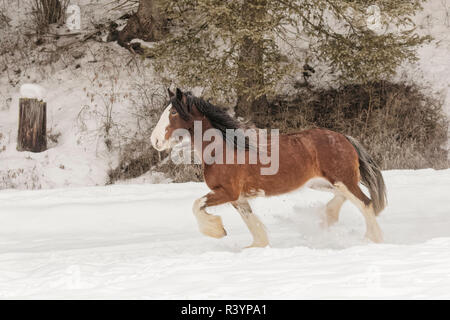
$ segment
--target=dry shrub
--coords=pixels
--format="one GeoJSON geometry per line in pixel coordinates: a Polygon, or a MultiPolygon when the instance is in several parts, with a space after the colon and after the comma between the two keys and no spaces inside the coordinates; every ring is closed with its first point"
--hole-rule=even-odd
{"type": "Polygon", "coordinates": [[[41,176],[38,172],[38,170],[35,165],[34,167],[29,167],[25,169],[21,168],[17,169],[0,169],[0,190],[7,189],[21,189],[36,190],[42,188],[41,181],[41,176]]]}
{"type": "Polygon", "coordinates": [[[124,146],[123,152],[121,153],[118,167],[109,171],[108,173],[109,177],[109,183],[113,183],[119,180],[129,179],[138,177],[150,170],[159,160],[158,152],[149,146],[148,147],[148,142],[141,140],[137,140],[124,146]]]}
{"type": "Polygon", "coordinates": [[[171,161],[168,161],[158,167],[157,171],[163,172],[175,182],[179,183],[192,181],[195,182],[199,182],[204,181],[203,174],[202,166],[198,164],[175,164],[171,161]]]}
{"type": "Polygon", "coordinates": [[[127,144],[121,154],[120,158],[119,167],[109,171],[109,183],[112,184],[119,180],[129,179],[138,177],[150,170],[155,171],[162,172],[174,182],[203,181],[203,173],[200,165],[192,164],[183,164],[177,165],[171,161],[169,152],[159,152],[152,147],[149,142],[149,138],[145,139],[137,139],[127,144]]]}
{"type": "Polygon", "coordinates": [[[69,0],[33,0],[32,5],[32,14],[33,14],[36,32],[40,34],[47,32],[50,24],[57,23],[62,24],[65,20],[65,15],[69,0]]]}
{"type": "Polygon", "coordinates": [[[254,115],[254,121],[257,126],[263,128],[278,128],[282,132],[290,132],[313,127],[319,127],[326,128],[355,137],[363,143],[383,169],[415,169],[432,167],[437,169],[449,167],[448,152],[445,148],[448,138],[448,122],[442,108],[442,102],[425,94],[415,85],[381,81],[363,85],[353,84],[344,86],[338,89],[318,90],[306,90],[295,97],[279,97],[273,100],[268,108],[254,115]]]}
{"type": "Polygon", "coordinates": [[[7,27],[5,26],[10,26],[10,24],[9,24],[11,20],[12,19],[8,17],[4,12],[0,10],[0,29],[7,27]]]}

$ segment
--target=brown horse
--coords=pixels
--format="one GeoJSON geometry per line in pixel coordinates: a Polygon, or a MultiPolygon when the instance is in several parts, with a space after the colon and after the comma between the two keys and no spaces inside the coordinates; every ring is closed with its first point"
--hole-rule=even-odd
{"type": "Polygon", "coordinates": [[[225,132],[229,129],[238,129],[242,126],[225,111],[187,92],[177,89],[175,94],[168,90],[170,99],[151,136],[152,145],[159,151],[171,148],[174,144],[173,135],[177,129],[184,129],[189,133],[194,149],[201,158],[205,182],[211,191],[207,194],[194,202],[193,211],[198,223],[200,231],[204,234],[216,238],[226,236],[221,217],[207,213],[206,208],[223,204],[230,203],[237,209],[253,237],[252,247],[264,247],[270,244],[264,226],[251,209],[248,199],[253,197],[278,195],[292,191],[306,185],[314,189],[325,190],[334,193],[334,197],[326,206],[326,225],[330,226],[338,221],[340,208],[346,200],[350,200],[363,214],[366,224],[366,237],[374,242],[382,242],[382,233],[375,218],[386,206],[386,194],[384,181],[379,168],[365,150],[354,138],[324,129],[311,129],[292,134],[278,135],[278,170],[275,174],[267,175],[261,174],[261,168],[268,166],[258,159],[256,163],[248,163],[251,149],[247,139],[244,148],[225,139],[225,132]],[[213,152],[216,158],[230,151],[234,153],[234,161],[238,156],[238,151],[244,150],[247,163],[206,163],[203,151],[213,142],[203,140],[200,145],[194,145],[194,128],[196,122],[201,124],[202,135],[207,129],[216,129],[222,134],[223,150],[217,149],[213,152]],[[369,199],[359,187],[359,181],[366,186],[370,194],[369,199]]]}

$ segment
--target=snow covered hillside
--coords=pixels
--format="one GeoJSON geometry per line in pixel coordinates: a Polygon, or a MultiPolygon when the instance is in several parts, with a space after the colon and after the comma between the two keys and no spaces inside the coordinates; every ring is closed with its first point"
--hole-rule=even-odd
{"type": "Polygon", "coordinates": [[[272,248],[256,249],[241,249],[250,243],[251,237],[234,209],[228,205],[215,208],[214,212],[222,216],[229,235],[219,241],[199,234],[191,209],[193,201],[207,192],[206,186],[200,183],[145,185],[125,185],[32,191],[3,190],[0,195],[0,298],[155,298],[159,299],[252,298],[360,298],[450,298],[450,169],[441,171],[428,170],[384,172],[387,184],[389,204],[378,220],[384,232],[386,243],[377,245],[363,241],[364,223],[359,211],[349,203],[344,203],[339,224],[326,231],[320,228],[322,209],[330,194],[305,189],[285,196],[253,200],[253,208],[266,224],[272,243],[272,248]]]}
{"type": "MultiPolygon", "coordinates": [[[[95,41],[88,41],[66,52],[55,48],[53,43],[33,47],[32,51],[26,53],[15,50],[13,55],[4,55],[6,69],[0,71],[0,189],[40,189],[105,185],[108,180],[107,170],[117,166],[118,160],[117,148],[110,152],[105,144],[105,127],[112,125],[108,142],[115,147],[124,145],[129,139],[134,137],[139,127],[134,116],[136,109],[142,106],[160,107],[159,99],[152,100],[153,95],[165,95],[165,88],[159,83],[151,69],[151,62],[134,57],[116,43],[106,43],[95,41]],[[16,151],[19,87],[25,83],[37,83],[46,89],[48,128],[54,140],[47,151],[39,154],[16,151]],[[43,54],[54,51],[55,55],[43,54]]],[[[450,17],[450,4],[444,0],[430,0],[424,3],[424,10],[413,18],[421,35],[431,35],[434,39],[431,43],[419,48],[417,64],[406,63],[399,71],[398,80],[414,81],[424,86],[443,100],[445,109],[450,116],[450,17]]],[[[115,19],[124,13],[111,10],[115,3],[108,0],[80,0],[84,31],[91,31],[92,23],[106,23],[107,19],[115,19]]],[[[30,20],[30,1],[11,0],[0,2],[0,10],[13,20],[7,23],[20,28],[3,37],[10,36],[13,44],[22,25],[30,20]]],[[[62,37],[55,45],[63,47],[73,40],[69,37],[62,37]]]]}

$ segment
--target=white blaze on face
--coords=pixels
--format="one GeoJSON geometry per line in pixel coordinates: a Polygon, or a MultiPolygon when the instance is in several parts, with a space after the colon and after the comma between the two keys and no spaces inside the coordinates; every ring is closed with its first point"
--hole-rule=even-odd
{"type": "Polygon", "coordinates": [[[161,116],[158,122],[151,135],[151,142],[153,147],[159,151],[161,151],[169,148],[171,146],[170,145],[169,141],[165,139],[166,130],[169,125],[169,116],[170,110],[172,106],[173,105],[169,104],[164,111],[161,116]]]}

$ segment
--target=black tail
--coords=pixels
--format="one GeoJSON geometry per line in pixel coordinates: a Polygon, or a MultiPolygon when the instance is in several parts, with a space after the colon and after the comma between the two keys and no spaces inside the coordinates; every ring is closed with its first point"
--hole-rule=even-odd
{"type": "Polygon", "coordinates": [[[373,159],[364,148],[357,140],[350,136],[345,136],[348,140],[354,147],[357,152],[359,159],[359,166],[361,179],[361,183],[368,188],[372,202],[375,213],[377,215],[386,207],[387,203],[386,192],[386,188],[383,177],[380,170],[379,166],[375,163],[373,159]]]}

